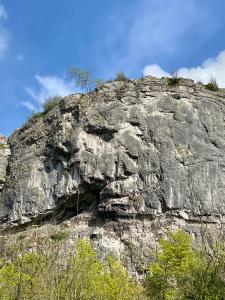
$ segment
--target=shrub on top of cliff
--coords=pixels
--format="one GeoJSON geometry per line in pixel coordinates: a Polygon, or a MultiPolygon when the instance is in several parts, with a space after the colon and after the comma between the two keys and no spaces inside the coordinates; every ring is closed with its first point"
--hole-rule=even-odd
{"type": "Polygon", "coordinates": [[[213,91],[219,91],[219,88],[216,78],[213,77],[213,79],[212,77],[208,84],[205,85],[206,89],[213,91]]]}
{"type": "Polygon", "coordinates": [[[54,97],[50,97],[45,100],[42,105],[43,110],[44,114],[48,114],[49,110],[50,111],[58,105],[62,98],[61,96],[52,96],[54,97]]]}
{"type": "Polygon", "coordinates": [[[124,72],[117,72],[116,74],[115,81],[120,81],[124,82],[128,81],[128,77],[126,76],[124,72]]]}
{"type": "Polygon", "coordinates": [[[98,80],[93,79],[89,70],[82,69],[75,67],[70,67],[67,72],[67,79],[70,80],[74,80],[76,87],[80,88],[88,93],[89,92],[90,92],[96,88],[98,88],[104,83],[103,81],[98,79],[98,80]]]}
{"type": "Polygon", "coordinates": [[[178,73],[176,72],[174,72],[172,77],[168,77],[167,80],[167,84],[170,86],[175,86],[179,84],[179,80],[178,73]]]}
{"type": "Polygon", "coordinates": [[[89,70],[83,70],[79,68],[74,67],[70,67],[67,72],[67,79],[72,80],[74,80],[75,85],[78,87],[87,91],[91,88],[92,82],[89,70]]]}
{"type": "Polygon", "coordinates": [[[43,117],[44,117],[44,116],[43,112],[35,112],[33,111],[29,117],[28,115],[27,123],[31,122],[35,122],[34,121],[43,117]]]}
{"type": "Polygon", "coordinates": [[[44,117],[54,108],[58,105],[62,98],[61,96],[52,96],[54,97],[50,97],[45,100],[42,105],[42,111],[38,112],[32,112],[32,114],[28,117],[27,122],[32,122],[36,120],[44,117]]]}

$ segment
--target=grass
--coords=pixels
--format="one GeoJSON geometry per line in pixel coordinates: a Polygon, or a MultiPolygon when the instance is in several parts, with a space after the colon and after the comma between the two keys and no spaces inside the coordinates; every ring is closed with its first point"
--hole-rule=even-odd
{"type": "Polygon", "coordinates": [[[5,144],[0,144],[0,150],[3,150],[8,148],[9,147],[5,144]]]}
{"type": "Polygon", "coordinates": [[[209,83],[205,85],[205,88],[212,91],[219,91],[219,87],[216,79],[214,78],[212,78],[209,83]]]}
{"type": "Polygon", "coordinates": [[[60,96],[55,96],[53,97],[47,98],[42,105],[42,111],[40,112],[33,112],[28,118],[27,122],[32,122],[38,119],[43,118],[53,109],[57,106],[58,106],[59,102],[60,102],[62,97],[60,96]]]}
{"type": "Polygon", "coordinates": [[[68,233],[64,231],[61,231],[51,234],[50,238],[54,241],[60,241],[64,240],[68,238],[68,233]]]}
{"type": "Polygon", "coordinates": [[[116,74],[115,81],[124,81],[122,82],[128,81],[128,79],[126,75],[125,76],[124,72],[117,72],[116,74]]]}
{"type": "Polygon", "coordinates": [[[175,86],[179,84],[179,78],[176,76],[172,76],[174,77],[169,77],[167,78],[167,82],[169,86],[175,86]]]}
{"type": "Polygon", "coordinates": [[[45,116],[44,112],[32,112],[32,114],[28,117],[27,122],[34,122],[36,120],[41,118],[45,116]]]}
{"type": "Polygon", "coordinates": [[[58,96],[54,96],[54,97],[47,98],[44,102],[42,106],[43,110],[46,114],[50,111],[57,106],[58,106],[59,102],[61,101],[62,97],[58,96]]]}

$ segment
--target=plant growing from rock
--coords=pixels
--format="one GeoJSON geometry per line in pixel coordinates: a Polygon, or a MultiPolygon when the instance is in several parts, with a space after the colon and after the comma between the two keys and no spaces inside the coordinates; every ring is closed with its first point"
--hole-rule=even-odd
{"type": "Polygon", "coordinates": [[[205,85],[206,89],[213,91],[219,91],[219,88],[218,83],[216,79],[217,78],[212,77],[208,84],[205,85]]]}
{"type": "Polygon", "coordinates": [[[52,233],[50,236],[50,238],[54,241],[62,241],[67,239],[68,237],[68,233],[65,231],[57,231],[59,232],[52,233]]]}
{"type": "Polygon", "coordinates": [[[122,71],[116,73],[115,81],[116,80],[117,81],[121,81],[125,82],[129,80],[128,79],[124,72],[120,72],[122,71]]]}
{"type": "Polygon", "coordinates": [[[97,87],[98,88],[105,82],[103,81],[98,79],[98,80],[93,79],[90,71],[88,70],[82,69],[75,67],[70,67],[67,72],[67,79],[69,80],[73,80],[76,86],[76,87],[80,88],[88,93],[89,92],[93,90],[97,87]]]}
{"type": "Polygon", "coordinates": [[[47,113],[49,112],[58,105],[62,98],[61,96],[52,96],[54,97],[50,97],[45,100],[42,105],[43,111],[45,114],[49,114],[47,113]]]}
{"type": "Polygon", "coordinates": [[[9,148],[8,145],[4,144],[1,144],[0,142],[0,150],[3,150],[9,148]]]}
{"type": "Polygon", "coordinates": [[[173,86],[175,86],[179,84],[179,80],[178,73],[177,71],[173,73],[172,77],[168,77],[167,80],[168,85],[172,87],[173,86]]]}
{"type": "Polygon", "coordinates": [[[57,96],[50,97],[45,100],[42,105],[42,110],[38,112],[32,112],[32,113],[28,118],[27,122],[32,122],[36,120],[44,117],[53,109],[58,105],[62,98],[61,96],[55,95],[57,96]]]}

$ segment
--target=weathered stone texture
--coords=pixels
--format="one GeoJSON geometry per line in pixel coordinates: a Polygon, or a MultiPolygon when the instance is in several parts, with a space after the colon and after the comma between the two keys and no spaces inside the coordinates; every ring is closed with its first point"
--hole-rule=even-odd
{"type": "MultiPolygon", "coordinates": [[[[124,82],[114,82],[106,84],[96,91],[88,95],[71,95],[63,99],[58,107],[50,112],[45,118],[26,124],[12,135],[8,141],[11,151],[4,188],[0,196],[0,217],[2,229],[49,217],[62,221],[87,211],[91,212],[101,220],[149,220],[163,216],[173,216],[189,222],[207,221],[212,223],[223,222],[225,211],[225,91],[214,92],[208,91],[205,87],[190,80],[180,80],[179,85],[172,87],[168,86],[166,79],[158,79],[151,77],[146,77],[140,80],[124,82]]],[[[0,148],[0,174],[4,179],[9,150],[0,148]]]]}
{"type": "Polygon", "coordinates": [[[10,155],[10,150],[8,145],[7,144],[7,140],[4,136],[0,135],[0,193],[3,188],[6,178],[6,170],[8,163],[8,158],[10,155]]]}

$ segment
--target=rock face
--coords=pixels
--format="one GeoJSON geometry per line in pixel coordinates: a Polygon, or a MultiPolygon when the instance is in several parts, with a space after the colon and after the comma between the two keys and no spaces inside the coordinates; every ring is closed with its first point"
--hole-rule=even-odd
{"type": "Polygon", "coordinates": [[[178,86],[169,86],[166,79],[157,79],[149,76],[136,81],[106,83],[99,89],[87,95],[76,94],[63,98],[57,108],[53,109],[46,117],[29,122],[15,132],[8,141],[11,153],[8,163],[9,149],[5,141],[1,136],[0,145],[0,217],[2,229],[34,221],[54,218],[60,222],[85,212],[90,212],[100,219],[118,219],[145,218],[150,219],[161,216],[172,216],[190,221],[224,222],[225,208],[225,91],[215,92],[207,90],[200,84],[195,85],[193,81],[181,79],[178,86]]]}
{"type": "Polygon", "coordinates": [[[225,91],[213,92],[190,80],[180,79],[178,85],[169,86],[167,80],[146,77],[141,80],[109,83],[87,95],[76,94],[63,98],[59,105],[44,117],[29,122],[15,132],[8,140],[0,136],[0,230],[8,230],[26,224],[41,224],[53,221],[70,228],[70,236],[72,240],[81,237],[90,237],[104,254],[111,252],[124,259],[126,264],[135,272],[141,268],[144,273],[149,251],[154,251],[156,238],[162,234],[164,229],[183,228],[191,233],[197,239],[201,236],[202,224],[206,224],[214,232],[223,225],[225,213],[225,91]]]}
{"type": "Polygon", "coordinates": [[[8,163],[8,158],[10,155],[10,150],[8,145],[7,144],[7,139],[3,136],[0,135],[0,193],[2,189],[3,189],[6,178],[6,170],[8,163]]]}

